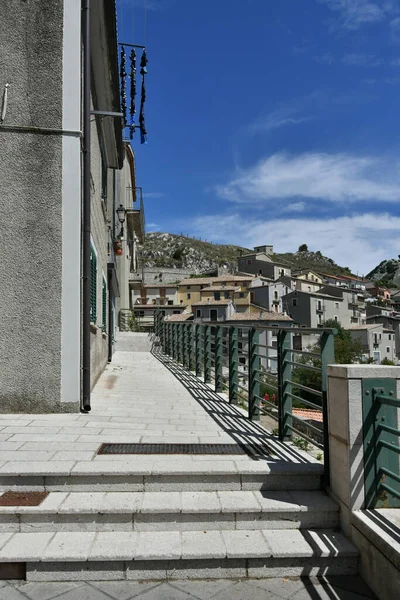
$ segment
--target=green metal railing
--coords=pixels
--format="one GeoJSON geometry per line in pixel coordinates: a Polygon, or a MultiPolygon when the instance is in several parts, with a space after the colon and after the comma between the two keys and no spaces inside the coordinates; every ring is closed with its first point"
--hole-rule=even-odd
{"type": "Polygon", "coordinates": [[[400,474],[399,470],[400,452],[399,440],[400,434],[398,419],[400,415],[400,400],[396,396],[396,379],[363,379],[362,384],[363,416],[364,466],[365,508],[388,507],[400,507],[400,474]]]}
{"type": "Polygon", "coordinates": [[[276,421],[280,441],[290,440],[294,434],[323,450],[327,484],[329,480],[328,468],[329,460],[327,409],[327,365],[334,363],[334,330],[317,328],[278,328],[270,326],[225,325],[217,323],[180,322],[166,321],[159,313],[155,318],[155,333],[160,341],[163,353],[202,379],[204,383],[213,385],[216,393],[226,393],[230,403],[245,408],[251,421],[259,421],[263,415],[276,421]],[[322,412],[322,424],[315,421],[311,423],[293,413],[293,407],[313,409],[322,412]],[[313,351],[303,350],[295,342],[300,334],[317,336],[313,351]]]}

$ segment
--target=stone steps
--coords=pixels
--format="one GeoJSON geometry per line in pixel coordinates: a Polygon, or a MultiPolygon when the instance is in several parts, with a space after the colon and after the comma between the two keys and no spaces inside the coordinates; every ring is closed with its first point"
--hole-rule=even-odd
{"type": "Polygon", "coordinates": [[[157,531],[270,529],[333,528],[338,526],[338,506],[324,493],[317,491],[221,491],[213,492],[51,492],[39,506],[0,506],[0,532],[107,531],[157,531]]]}
{"type": "Polygon", "coordinates": [[[95,461],[81,462],[60,461],[26,462],[8,462],[0,468],[0,492],[9,490],[28,491],[46,490],[52,492],[61,491],[80,492],[155,492],[265,490],[320,490],[323,467],[320,463],[254,460],[229,457],[219,458],[209,457],[205,460],[192,461],[179,456],[157,457],[148,455],[129,458],[121,456],[114,458],[108,456],[107,460],[97,457],[95,461]]]}
{"type": "Polygon", "coordinates": [[[0,563],[26,563],[26,577],[29,581],[124,579],[158,579],[276,577],[289,576],[339,574],[353,574],[357,572],[357,552],[344,536],[332,530],[278,530],[183,531],[125,532],[66,532],[0,533],[0,563]]]}

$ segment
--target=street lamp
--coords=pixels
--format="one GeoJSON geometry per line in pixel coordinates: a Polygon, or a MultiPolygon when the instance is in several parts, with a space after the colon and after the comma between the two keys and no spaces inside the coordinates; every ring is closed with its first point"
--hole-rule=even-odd
{"type": "Polygon", "coordinates": [[[125,221],[126,213],[125,207],[121,204],[120,204],[116,211],[118,217],[119,223],[120,221],[121,228],[119,236],[122,240],[123,234],[123,225],[125,221]]]}

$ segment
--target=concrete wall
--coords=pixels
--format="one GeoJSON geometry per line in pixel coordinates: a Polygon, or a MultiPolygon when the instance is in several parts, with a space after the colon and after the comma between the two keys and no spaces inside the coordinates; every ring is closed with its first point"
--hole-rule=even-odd
{"type": "Polygon", "coordinates": [[[362,385],[363,378],[396,379],[397,397],[400,397],[400,368],[391,366],[361,365],[328,366],[328,410],[331,486],[330,493],[340,506],[340,515],[341,527],[360,552],[360,574],[381,600],[392,600],[397,597],[400,586],[400,552],[398,548],[398,528],[378,511],[371,510],[365,511],[364,464],[363,434],[362,385]]]}
{"type": "MultiPolygon", "coordinates": [[[[0,257],[0,412],[41,412],[77,410],[79,405],[79,385],[62,386],[61,354],[70,355],[64,374],[65,382],[73,376],[79,384],[79,341],[68,337],[69,331],[79,330],[79,261],[77,274],[67,270],[62,255],[70,249],[63,244],[63,216],[69,207],[69,217],[64,224],[74,244],[77,238],[79,251],[79,199],[64,192],[63,159],[79,166],[79,120],[71,103],[79,103],[80,55],[73,52],[75,28],[80,32],[80,3],[72,0],[64,13],[62,0],[33,0],[26,2],[19,0],[3,0],[0,4],[0,94],[2,98],[5,83],[9,84],[8,105],[5,120],[0,129],[1,158],[0,163],[0,257]],[[78,291],[69,298],[69,308],[63,302],[62,291],[66,296],[75,283],[78,291]],[[63,126],[77,131],[62,135],[63,126]],[[42,128],[29,133],[24,127],[42,128]],[[69,98],[64,92],[64,86],[68,86],[69,98]],[[45,133],[43,127],[55,130],[45,133]],[[69,20],[65,30],[64,18],[69,20]]],[[[70,191],[80,187],[79,168],[70,191]]],[[[71,263],[76,265],[77,255],[72,249],[71,263]]]]}

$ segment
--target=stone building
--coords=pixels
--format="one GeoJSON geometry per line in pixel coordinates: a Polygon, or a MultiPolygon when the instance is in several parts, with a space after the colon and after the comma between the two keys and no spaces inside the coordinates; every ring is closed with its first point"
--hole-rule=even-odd
{"type": "Polygon", "coordinates": [[[115,1],[92,0],[89,25],[90,43],[83,44],[82,8],[80,0],[31,1],[3,0],[0,4],[0,102],[3,118],[0,124],[0,144],[2,151],[0,166],[0,255],[0,362],[0,412],[78,412],[82,404],[82,329],[84,313],[82,295],[83,182],[90,177],[91,226],[90,271],[90,378],[86,367],[86,381],[93,385],[110,356],[115,319],[112,317],[120,287],[117,282],[112,239],[117,220],[115,208],[119,203],[115,181],[124,159],[121,117],[105,116],[103,112],[120,113],[120,104],[115,1]],[[83,50],[86,46],[90,52],[91,77],[90,172],[86,179],[83,166],[84,120],[83,85],[85,78],[83,50]]]}

